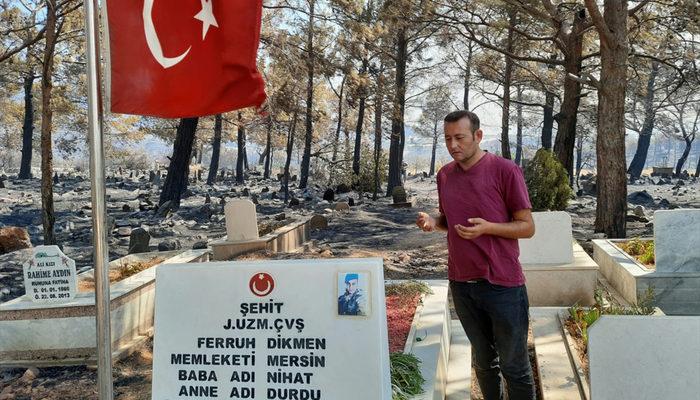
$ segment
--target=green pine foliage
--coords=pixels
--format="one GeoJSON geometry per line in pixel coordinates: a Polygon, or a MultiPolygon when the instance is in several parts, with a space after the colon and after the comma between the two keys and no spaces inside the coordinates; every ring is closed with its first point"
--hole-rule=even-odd
{"type": "Polygon", "coordinates": [[[533,207],[533,211],[559,211],[564,210],[573,194],[573,192],[569,184],[569,180],[567,172],[551,151],[545,149],[541,149],[536,152],[535,156],[528,164],[524,173],[526,182],[528,189],[531,202],[533,207]]]}
{"type": "Polygon", "coordinates": [[[390,366],[392,389],[392,400],[406,400],[423,392],[422,386],[425,381],[421,374],[419,366],[421,361],[412,354],[408,354],[397,352],[390,355],[390,366]]]}
{"type": "Polygon", "coordinates": [[[336,169],[330,182],[331,185],[336,186],[340,184],[344,184],[355,189],[360,192],[367,193],[373,193],[375,184],[381,186],[388,175],[388,157],[387,153],[383,151],[380,155],[378,173],[378,182],[375,182],[375,174],[374,151],[368,144],[364,143],[361,146],[360,169],[359,177],[354,175],[351,166],[351,159],[345,165],[331,166],[336,169]]]}

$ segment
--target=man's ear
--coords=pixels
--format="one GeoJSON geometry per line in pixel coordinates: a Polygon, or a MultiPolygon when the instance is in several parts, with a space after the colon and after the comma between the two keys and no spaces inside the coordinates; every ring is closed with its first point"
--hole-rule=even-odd
{"type": "Polygon", "coordinates": [[[483,137],[483,131],[480,129],[476,129],[478,130],[474,133],[475,138],[475,142],[476,141],[480,143],[482,141],[483,137]]]}

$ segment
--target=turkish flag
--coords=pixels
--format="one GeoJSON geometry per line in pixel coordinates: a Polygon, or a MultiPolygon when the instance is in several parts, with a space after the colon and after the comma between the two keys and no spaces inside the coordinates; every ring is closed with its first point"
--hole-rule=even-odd
{"type": "Polygon", "coordinates": [[[210,115],[251,106],[261,106],[266,97],[263,80],[256,66],[262,8],[262,0],[107,0],[107,8],[111,78],[109,92],[112,112],[174,118],[210,115]]]}

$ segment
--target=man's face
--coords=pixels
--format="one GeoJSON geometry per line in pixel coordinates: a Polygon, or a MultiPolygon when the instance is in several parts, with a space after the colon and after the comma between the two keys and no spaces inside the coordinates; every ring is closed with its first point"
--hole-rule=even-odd
{"type": "Polygon", "coordinates": [[[357,285],[358,281],[357,279],[353,279],[351,280],[346,282],[346,290],[349,294],[353,294],[357,289],[357,285]]]}
{"type": "Polygon", "coordinates": [[[444,124],[445,142],[448,151],[455,161],[462,163],[469,161],[476,154],[479,149],[479,144],[482,138],[483,133],[480,129],[473,133],[471,124],[468,118],[462,118],[455,122],[449,122],[444,124]]]}

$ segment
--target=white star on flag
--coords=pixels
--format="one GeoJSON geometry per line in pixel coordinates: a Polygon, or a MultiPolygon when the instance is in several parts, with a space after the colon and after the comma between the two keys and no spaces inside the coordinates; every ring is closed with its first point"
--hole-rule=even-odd
{"type": "Polygon", "coordinates": [[[218,24],[214,16],[213,11],[212,4],[212,0],[200,0],[202,8],[199,13],[194,16],[195,19],[202,21],[203,24],[202,29],[202,40],[204,40],[210,26],[218,27],[218,24]]]}
{"type": "Polygon", "coordinates": [[[259,274],[259,279],[262,280],[264,279],[264,275],[263,274],[259,274]]]}

